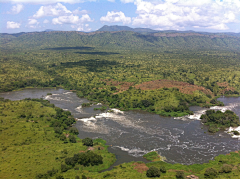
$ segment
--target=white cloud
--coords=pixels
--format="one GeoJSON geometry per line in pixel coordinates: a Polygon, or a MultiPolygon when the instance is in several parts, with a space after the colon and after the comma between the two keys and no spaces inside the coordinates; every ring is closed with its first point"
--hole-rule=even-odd
{"type": "Polygon", "coordinates": [[[35,19],[28,19],[28,24],[30,25],[39,24],[39,22],[35,19]]]}
{"type": "Polygon", "coordinates": [[[7,21],[7,29],[13,29],[20,28],[21,24],[16,22],[11,21],[7,21]]]}
{"type": "Polygon", "coordinates": [[[49,23],[49,20],[46,19],[42,22],[46,24],[49,23]]]}
{"type": "Polygon", "coordinates": [[[57,18],[52,19],[52,22],[54,25],[59,24],[74,24],[78,23],[79,19],[79,17],[77,16],[72,15],[70,16],[60,16],[57,18]]]}
{"type": "Polygon", "coordinates": [[[23,10],[24,6],[21,4],[17,4],[12,7],[10,12],[6,12],[9,14],[17,14],[21,12],[23,10]]]}
{"type": "MultiPolygon", "coordinates": [[[[154,28],[171,29],[177,29],[192,28],[192,27],[222,30],[228,29],[227,24],[229,23],[233,23],[238,21],[237,17],[240,13],[240,0],[201,0],[197,1],[189,0],[176,0],[154,1],[150,1],[136,0],[134,3],[137,7],[136,13],[138,14],[136,18],[132,18],[132,24],[135,26],[143,25],[154,28]]],[[[123,2],[127,2],[132,0],[120,0],[123,2]]]]}
{"type": "Polygon", "coordinates": [[[91,28],[89,28],[89,24],[84,24],[86,25],[82,24],[77,26],[72,25],[71,27],[74,28],[76,28],[76,31],[83,31],[87,32],[91,31],[91,28]]]}
{"type": "Polygon", "coordinates": [[[61,16],[73,13],[65,7],[65,6],[60,3],[58,3],[55,5],[41,6],[39,10],[32,16],[35,18],[40,18],[46,16],[61,16]]]}
{"type": "Polygon", "coordinates": [[[127,24],[131,23],[131,19],[130,17],[126,17],[124,13],[120,11],[118,12],[111,11],[110,13],[109,10],[106,16],[102,16],[100,19],[100,21],[105,22],[111,22],[109,23],[118,22],[122,22],[123,24],[127,24]]]}
{"type": "Polygon", "coordinates": [[[88,16],[90,15],[85,14],[84,16],[83,14],[81,18],[78,17],[80,16],[69,15],[71,16],[60,16],[57,18],[52,19],[52,23],[55,25],[60,24],[78,24],[88,22],[94,21],[88,16]]]}
{"type": "Polygon", "coordinates": [[[35,1],[31,0],[0,0],[1,2],[12,3],[23,3],[38,4],[52,4],[61,2],[64,3],[71,3],[69,4],[81,3],[91,1],[89,2],[93,1],[97,1],[95,0],[33,0],[35,1]]]}
{"type": "Polygon", "coordinates": [[[80,10],[80,8],[78,8],[75,10],[71,12],[76,15],[79,14],[77,15],[89,14],[90,12],[86,10],[80,10]]]}
{"type": "Polygon", "coordinates": [[[110,2],[115,2],[115,0],[107,0],[110,2]]]}
{"type": "Polygon", "coordinates": [[[135,1],[136,0],[121,0],[121,2],[126,3],[131,3],[135,1]]]}

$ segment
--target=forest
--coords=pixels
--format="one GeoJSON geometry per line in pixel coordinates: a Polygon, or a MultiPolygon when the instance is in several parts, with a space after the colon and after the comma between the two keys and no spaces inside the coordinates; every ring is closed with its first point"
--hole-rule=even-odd
{"type": "MultiPolygon", "coordinates": [[[[220,96],[239,96],[240,90],[240,37],[223,34],[204,34],[189,32],[184,33],[172,32],[159,32],[147,34],[130,31],[104,32],[100,31],[88,33],[78,32],[62,32],[39,32],[12,34],[0,34],[0,92],[4,92],[37,87],[58,87],[75,91],[80,98],[86,98],[95,103],[99,102],[113,108],[124,110],[142,110],[158,114],[162,116],[182,116],[193,113],[188,108],[194,105],[206,107],[223,104],[215,99],[220,96]]],[[[0,129],[2,160],[0,174],[6,178],[126,178],[144,178],[157,176],[162,178],[183,178],[189,175],[195,175],[201,178],[238,178],[240,170],[239,165],[240,161],[239,152],[233,152],[228,155],[220,155],[208,163],[191,165],[169,164],[162,161],[156,161],[148,163],[134,162],[122,164],[109,171],[97,173],[108,168],[116,160],[115,156],[107,151],[106,142],[101,139],[87,139],[87,142],[77,137],[78,131],[72,125],[76,122],[71,114],[41,99],[27,99],[19,101],[11,101],[0,99],[0,108],[1,124],[0,129]],[[50,162],[52,168],[47,167],[46,161],[50,162]],[[24,156],[31,154],[30,159],[24,156]]],[[[213,126],[212,121],[207,121],[206,125],[213,126]]],[[[210,114],[218,119],[219,113],[210,114]]],[[[94,110],[103,110],[106,108],[97,108],[94,110]]],[[[221,128],[218,123],[215,128],[221,128]]],[[[205,116],[207,120],[212,118],[205,116]]],[[[226,125],[232,125],[226,121],[226,125]]],[[[151,158],[152,154],[146,155],[151,158]]]]}
{"type": "Polygon", "coordinates": [[[29,87],[63,87],[63,88],[77,91],[79,97],[84,97],[96,102],[101,102],[110,106],[124,110],[144,110],[166,116],[182,116],[188,114],[192,114],[188,107],[192,105],[198,105],[208,107],[215,104],[210,102],[219,95],[234,96],[238,96],[240,91],[239,64],[239,46],[240,38],[231,36],[211,34],[206,35],[195,33],[154,33],[145,35],[134,32],[120,31],[122,32],[95,32],[91,33],[69,32],[42,32],[17,34],[13,35],[9,34],[1,34],[0,75],[0,91],[4,92],[29,87]]]}

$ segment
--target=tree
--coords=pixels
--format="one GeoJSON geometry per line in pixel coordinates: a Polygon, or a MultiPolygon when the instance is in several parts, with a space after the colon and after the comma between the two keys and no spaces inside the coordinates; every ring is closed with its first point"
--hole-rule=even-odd
{"type": "Polygon", "coordinates": [[[72,135],[69,136],[69,141],[72,143],[76,143],[76,138],[72,135]]]}
{"type": "Polygon", "coordinates": [[[70,130],[70,133],[72,133],[76,135],[80,134],[79,133],[77,128],[76,127],[72,127],[70,130]]]}
{"type": "Polygon", "coordinates": [[[160,166],[160,172],[165,173],[166,173],[166,169],[165,166],[160,166]]]}
{"type": "Polygon", "coordinates": [[[182,171],[176,171],[176,178],[180,179],[184,179],[185,177],[184,172],[182,171]]]}
{"type": "Polygon", "coordinates": [[[204,174],[205,177],[208,178],[215,178],[217,175],[217,171],[215,169],[211,168],[207,168],[204,174]]]}
{"type": "Polygon", "coordinates": [[[160,177],[160,172],[156,167],[152,166],[147,170],[146,175],[148,177],[160,177]]]}
{"type": "Polygon", "coordinates": [[[82,140],[83,144],[84,145],[89,146],[93,146],[93,140],[90,138],[86,138],[82,140]]]}

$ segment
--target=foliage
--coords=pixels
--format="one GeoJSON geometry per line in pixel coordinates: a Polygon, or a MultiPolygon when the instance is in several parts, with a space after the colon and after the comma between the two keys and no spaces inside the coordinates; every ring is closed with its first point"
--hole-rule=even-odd
{"type": "Polygon", "coordinates": [[[204,174],[205,177],[208,178],[215,178],[217,176],[218,172],[213,168],[207,168],[204,174]]]}
{"type": "Polygon", "coordinates": [[[157,167],[152,166],[147,170],[146,175],[148,177],[160,177],[160,173],[159,169],[155,168],[157,167]]]}
{"type": "MultiPolygon", "coordinates": [[[[61,171],[66,171],[61,175],[65,178],[72,178],[76,176],[79,171],[75,171],[72,167],[65,164],[65,159],[73,157],[74,154],[79,153],[79,151],[83,151],[87,153],[87,147],[83,145],[80,139],[75,137],[77,141],[76,143],[66,143],[58,138],[54,130],[55,127],[50,127],[52,121],[57,119],[57,116],[60,117],[67,115],[71,118],[71,114],[63,112],[56,112],[60,109],[53,107],[49,107],[49,105],[45,106],[36,100],[31,100],[26,100],[17,101],[1,100],[0,103],[0,115],[1,119],[0,132],[0,153],[1,161],[0,166],[1,168],[0,173],[2,178],[19,178],[19,174],[23,178],[49,178],[58,176],[61,171]],[[24,114],[26,118],[20,118],[20,116],[24,114]],[[71,177],[64,177],[67,175],[71,175],[71,177]],[[13,167],[9,167],[10,164],[13,167]],[[49,168],[49,166],[54,168],[49,168]]],[[[89,165],[88,167],[81,166],[81,170],[97,172],[106,169],[115,162],[115,156],[107,151],[107,147],[104,140],[98,139],[98,143],[94,148],[96,148],[96,155],[91,154],[86,157],[86,161],[90,160],[91,164],[96,164],[100,157],[103,163],[100,162],[96,165],[89,165]],[[101,156],[91,160],[89,159],[95,156],[101,156]],[[102,150],[97,150],[98,146],[102,150]]],[[[66,134],[71,131],[63,130],[60,138],[66,134]]]]}
{"type": "Polygon", "coordinates": [[[107,109],[107,107],[105,106],[100,107],[102,108],[94,108],[94,110],[99,110],[103,111],[107,109]]]}
{"type": "Polygon", "coordinates": [[[83,144],[84,145],[89,146],[93,146],[93,140],[90,138],[86,138],[82,140],[83,144]]]}
{"type": "Polygon", "coordinates": [[[222,173],[228,173],[232,172],[232,168],[233,168],[231,165],[227,164],[223,164],[223,165],[220,170],[219,172],[222,173]]]}
{"type": "Polygon", "coordinates": [[[236,127],[240,125],[239,118],[235,113],[229,110],[226,110],[224,113],[220,111],[216,111],[216,112],[213,110],[208,110],[207,109],[206,114],[201,115],[202,123],[209,126],[209,132],[210,132],[214,133],[218,131],[218,127],[224,128],[231,127],[236,127]]]}
{"type": "Polygon", "coordinates": [[[69,141],[72,143],[76,143],[76,139],[75,136],[71,135],[69,137],[69,141]]]}
{"type": "Polygon", "coordinates": [[[180,179],[184,179],[185,177],[184,171],[179,171],[181,170],[177,171],[176,172],[176,178],[180,179]]]}
{"type": "Polygon", "coordinates": [[[145,154],[142,156],[148,160],[153,161],[154,161],[154,160],[159,158],[159,156],[157,152],[155,151],[151,151],[153,152],[150,152],[146,154],[145,154]]]}
{"type": "Polygon", "coordinates": [[[165,166],[160,166],[160,172],[165,173],[167,172],[165,171],[167,171],[165,166]]]}
{"type": "Polygon", "coordinates": [[[75,135],[78,135],[79,133],[77,128],[75,127],[71,127],[69,131],[71,131],[69,132],[75,135]]]}

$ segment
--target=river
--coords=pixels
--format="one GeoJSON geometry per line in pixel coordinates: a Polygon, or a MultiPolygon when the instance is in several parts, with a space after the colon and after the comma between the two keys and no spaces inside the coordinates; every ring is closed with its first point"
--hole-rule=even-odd
{"type": "MultiPolygon", "coordinates": [[[[141,111],[122,111],[115,109],[110,113],[106,111],[94,111],[95,106],[100,108],[101,104],[94,105],[90,107],[81,108],[81,104],[89,101],[83,98],[78,98],[74,92],[61,89],[44,89],[37,88],[33,89],[26,89],[19,91],[0,93],[0,96],[12,100],[18,100],[26,98],[44,98],[48,100],[56,106],[69,111],[73,114],[75,118],[79,119],[76,124],[79,131],[79,137],[82,138],[88,137],[95,138],[101,138],[107,141],[107,144],[110,145],[109,151],[116,154],[118,161],[113,165],[131,161],[142,161],[146,162],[146,160],[142,158],[142,155],[151,151],[157,151],[161,156],[166,157],[166,162],[171,163],[191,164],[198,163],[203,163],[207,162],[220,154],[226,154],[232,151],[240,150],[240,140],[231,137],[230,135],[223,131],[213,134],[209,134],[206,127],[202,125],[199,119],[200,116],[206,109],[199,107],[191,107],[190,109],[195,112],[193,116],[179,118],[167,117],[162,117],[158,115],[141,111]],[[52,93],[52,95],[47,95],[47,93],[52,93]]],[[[240,114],[240,98],[228,97],[222,97],[218,99],[226,105],[223,107],[215,107],[218,109],[223,111],[229,109],[233,111],[239,116],[240,114]]]]}

